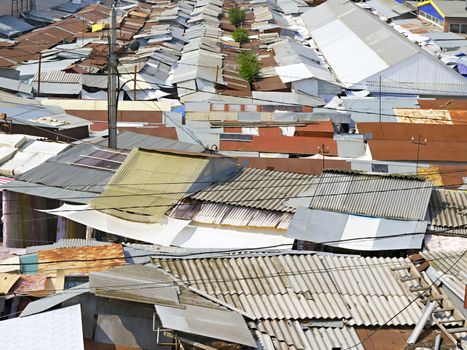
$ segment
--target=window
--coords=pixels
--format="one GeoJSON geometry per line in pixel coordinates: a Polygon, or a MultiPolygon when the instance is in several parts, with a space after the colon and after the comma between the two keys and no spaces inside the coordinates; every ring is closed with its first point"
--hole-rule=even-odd
{"type": "Polygon", "coordinates": [[[467,34],[467,24],[463,24],[459,26],[461,27],[460,29],[460,33],[467,34]]]}
{"type": "Polygon", "coordinates": [[[386,164],[372,164],[372,172],[387,173],[388,173],[388,165],[386,164]]]}
{"type": "Polygon", "coordinates": [[[461,32],[460,31],[460,24],[450,24],[449,29],[449,31],[457,33],[461,32]]]}

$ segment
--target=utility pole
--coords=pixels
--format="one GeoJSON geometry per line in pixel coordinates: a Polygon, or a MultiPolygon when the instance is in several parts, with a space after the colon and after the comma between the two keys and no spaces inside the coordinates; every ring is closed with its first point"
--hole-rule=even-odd
{"type": "Polygon", "coordinates": [[[115,149],[117,148],[117,94],[117,63],[118,65],[117,57],[115,52],[116,48],[116,15],[115,2],[111,8],[111,20],[109,32],[109,47],[108,70],[108,128],[109,134],[108,143],[108,147],[115,149]]]}
{"type": "Polygon", "coordinates": [[[137,67],[135,64],[134,71],[134,78],[133,95],[133,100],[136,101],[137,89],[136,91],[137,87],[137,67]]]}
{"type": "Polygon", "coordinates": [[[322,155],[322,172],[324,171],[325,167],[325,154],[328,154],[329,152],[329,147],[323,144],[320,146],[318,146],[318,153],[322,155]]]}
{"type": "Polygon", "coordinates": [[[382,115],[382,83],[381,74],[379,77],[379,123],[381,123],[382,115]]]}
{"type": "Polygon", "coordinates": [[[42,55],[43,54],[39,53],[38,71],[38,77],[37,92],[37,96],[40,96],[41,78],[41,69],[42,59],[42,55]]]}
{"type": "Polygon", "coordinates": [[[421,139],[421,134],[418,135],[418,139],[413,138],[412,136],[411,141],[412,143],[417,145],[417,159],[416,168],[416,172],[418,175],[419,164],[420,150],[420,146],[428,144],[427,143],[427,139],[421,139]]]}

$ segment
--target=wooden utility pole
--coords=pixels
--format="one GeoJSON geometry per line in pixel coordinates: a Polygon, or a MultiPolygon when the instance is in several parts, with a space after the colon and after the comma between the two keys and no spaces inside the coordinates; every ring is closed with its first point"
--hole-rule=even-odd
{"type": "Polygon", "coordinates": [[[38,79],[37,92],[37,96],[40,96],[41,78],[41,71],[42,55],[43,54],[39,53],[38,71],[38,79]]]}
{"type": "Polygon", "coordinates": [[[320,146],[318,146],[318,153],[322,155],[322,172],[324,171],[325,167],[325,154],[329,154],[329,147],[323,144],[320,146]]]}
{"type": "Polygon", "coordinates": [[[136,101],[137,87],[137,67],[135,64],[134,71],[134,79],[133,96],[133,100],[136,101]]]}
{"type": "Polygon", "coordinates": [[[421,134],[419,134],[417,139],[414,137],[411,138],[412,143],[417,145],[417,154],[416,170],[417,175],[418,173],[419,166],[420,150],[420,146],[423,146],[427,144],[427,139],[421,139],[421,134]]]}

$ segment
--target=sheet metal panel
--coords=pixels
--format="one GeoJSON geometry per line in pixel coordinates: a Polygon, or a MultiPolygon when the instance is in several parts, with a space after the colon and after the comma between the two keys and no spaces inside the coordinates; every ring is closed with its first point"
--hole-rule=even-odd
{"type": "Polygon", "coordinates": [[[183,332],[190,334],[194,334],[227,341],[252,347],[256,347],[256,344],[242,316],[236,312],[220,310],[190,305],[186,305],[185,309],[176,308],[158,305],[155,305],[156,311],[161,321],[163,327],[183,332]]]}
{"type": "Polygon", "coordinates": [[[381,175],[334,171],[326,171],[321,176],[314,179],[310,192],[310,208],[371,216],[408,220],[414,220],[423,221],[425,218],[432,189],[432,182],[415,178],[393,175],[381,175]]]}
{"type": "Polygon", "coordinates": [[[229,176],[238,169],[234,159],[203,154],[184,153],[172,151],[154,151],[135,148],[126,159],[107,185],[101,196],[97,197],[90,203],[94,208],[105,212],[118,218],[144,223],[159,222],[164,218],[164,214],[179,200],[206,187],[212,183],[229,176]],[[116,202],[115,195],[120,198],[116,202]]]}
{"type": "Polygon", "coordinates": [[[76,305],[69,307],[60,309],[27,317],[15,318],[0,322],[0,336],[2,340],[2,349],[26,349],[49,350],[59,350],[63,349],[76,350],[84,350],[83,336],[80,305],[76,305]],[[24,336],[13,336],[16,334],[21,334],[24,336]]]}
{"type": "Polygon", "coordinates": [[[283,205],[283,202],[290,197],[297,195],[310,185],[313,175],[282,172],[270,170],[249,168],[244,168],[238,175],[228,181],[215,184],[193,195],[192,198],[200,200],[262,209],[275,210],[285,212],[293,212],[294,209],[283,205]]]}
{"type": "Polygon", "coordinates": [[[85,283],[56,294],[33,301],[29,303],[20,315],[20,317],[25,317],[44,312],[58,305],[75,297],[89,292],[89,283],[85,283]]]}
{"type": "Polygon", "coordinates": [[[144,303],[153,304],[157,303],[168,304],[179,304],[179,288],[174,282],[173,278],[156,268],[152,267],[136,265],[129,265],[90,274],[89,284],[90,290],[98,296],[113,298],[123,300],[128,300],[140,303],[144,303]],[[141,288],[134,288],[136,286],[141,288]]]}

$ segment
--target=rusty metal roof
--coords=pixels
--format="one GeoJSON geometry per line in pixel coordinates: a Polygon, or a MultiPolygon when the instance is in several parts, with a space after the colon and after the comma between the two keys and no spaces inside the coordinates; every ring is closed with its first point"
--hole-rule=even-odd
{"type": "Polygon", "coordinates": [[[38,273],[46,274],[50,276],[56,275],[57,271],[64,270],[66,275],[77,274],[87,274],[94,271],[98,271],[108,269],[115,266],[124,265],[126,262],[123,249],[119,243],[106,246],[85,247],[73,248],[65,248],[40,251],[37,253],[38,257],[38,273]]]}

